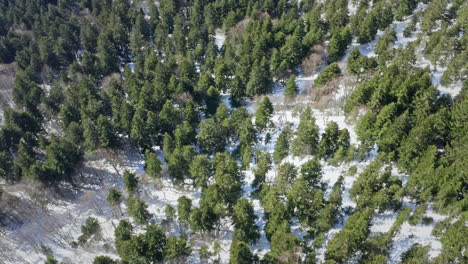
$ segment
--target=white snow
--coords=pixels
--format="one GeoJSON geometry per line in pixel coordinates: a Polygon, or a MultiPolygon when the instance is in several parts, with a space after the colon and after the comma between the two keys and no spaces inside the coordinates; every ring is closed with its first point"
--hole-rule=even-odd
{"type": "Polygon", "coordinates": [[[219,50],[221,50],[222,46],[223,46],[226,39],[226,37],[222,30],[220,29],[216,29],[215,32],[215,42],[219,50]]]}

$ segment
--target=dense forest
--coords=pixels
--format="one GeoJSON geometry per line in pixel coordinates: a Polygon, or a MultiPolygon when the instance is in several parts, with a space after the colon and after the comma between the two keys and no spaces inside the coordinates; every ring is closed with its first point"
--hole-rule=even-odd
{"type": "Polygon", "coordinates": [[[468,263],[468,35],[468,2],[461,0],[320,0],[156,0],[5,0],[0,3],[0,107],[0,263],[76,263],[74,257],[87,250],[93,258],[78,263],[433,263],[468,263]],[[76,230],[68,232],[56,217],[45,237],[30,237],[17,231],[43,217],[55,215],[65,202],[78,204],[82,199],[84,208],[67,213],[76,230]],[[419,226],[439,244],[435,255],[430,243],[410,243],[394,258],[403,226],[419,226]],[[385,214],[394,216],[383,232],[373,230],[377,219],[385,214]],[[333,108],[346,122],[330,119],[322,122],[320,113],[333,108]],[[172,203],[163,203],[158,197],[171,188],[177,193],[172,203]],[[348,91],[336,105],[330,103],[342,90],[348,91]],[[142,163],[141,170],[129,165],[133,157],[142,163]],[[31,244],[30,249],[21,248],[15,253],[14,245],[31,244]],[[327,175],[333,170],[340,170],[332,182],[327,175]],[[99,196],[85,197],[87,191],[94,190],[99,196]]]}

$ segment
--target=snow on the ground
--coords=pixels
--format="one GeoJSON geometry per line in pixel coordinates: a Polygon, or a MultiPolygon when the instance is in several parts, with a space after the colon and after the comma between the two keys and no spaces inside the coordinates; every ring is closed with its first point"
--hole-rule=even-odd
{"type": "Polygon", "coordinates": [[[216,29],[215,32],[215,44],[217,45],[218,49],[221,49],[224,44],[225,40],[226,40],[226,36],[225,35],[221,29],[216,29]]]}
{"type": "MultiPolygon", "coordinates": [[[[20,259],[27,263],[39,263],[44,261],[45,255],[40,248],[42,244],[52,249],[54,256],[62,261],[90,263],[96,255],[107,255],[117,258],[116,253],[112,251],[114,244],[114,230],[119,220],[127,218],[125,204],[121,206],[122,214],[108,206],[106,199],[109,187],[123,189],[122,178],[109,163],[101,159],[87,162],[87,166],[95,170],[87,176],[94,175],[101,179],[100,183],[87,185],[83,190],[49,204],[33,218],[16,229],[7,232],[0,242],[0,248],[9,248],[13,253],[11,259],[20,259]],[[96,217],[100,222],[102,230],[102,237],[101,241],[73,249],[68,243],[77,239],[81,232],[80,228],[88,216],[96,217]],[[109,245],[110,251],[103,250],[105,244],[109,245]]],[[[276,139],[288,123],[294,131],[298,127],[300,114],[296,110],[310,105],[321,135],[330,121],[336,122],[341,129],[346,128],[350,132],[351,144],[359,144],[354,129],[354,125],[347,122],[339,104],[318,110],[307,95],[320,71],[310,76],[298,75],[296,81],[300,93],[292,103],[285,104],[284,86],[276,85],[269,96],[275,108],[272,120],[275,128],[269,131],[272,137],[269,145],[260,144],[256,147],[273,153],[276,139]]],[[[165,178],[157,183],[144,176],[142,155],[134,154],[125,156],[124,164],[116,167],[120,173],[126,168],[137,173],[141,180],[140,196],[147,202],[149,211],[153,214],[152,222],[162,223],[165,216],[164,210],[167,203],[176,208],[178,198],[183,195],[192,199],[194,207],[198,205],[200,200],[200,191],[192,188],[189,182],[182,187],[165,178]]],[[[434,219],[432,224],[411,226],[405,221],[394,239],[393,247],[389,253],[389,263],[398,263],[402,254],[415,243],[431,245],[430,256],[434,257],[440,253],[441,245],[437,238],[430,235],[434,225],[445,217],[438,214],[429,206],[425,215],[434,219]]],[[[376,148],[365,162],[353,162],[336,166],[321,161],[323,173],[322,180],[326,185],[325,197],[327,200],[334,185],[340,176],[344,175],[344,187],[342,208],[355,207],[355,203],[350,199],[349,190],[360,173],[376,156],[376,148]],[[346,175],[351,166],[358,167],[358,173],[354,176],[346,175]]],[[[187,231],[191,236],[189,241],[194,251],[187,261],[191,263],[201,263],[197,250],[203,245],[212,246],[215,239],[219,241],[222,249],[220,255],[221,262],[226,263],[229,258],[229,250],[233,232],[232,221],[223,219],[218,237],[191,234],[189,228],[173,223],[168,230],[171,235],[177,235],[187,231]]],[[[244,172],[243,197],[252,201],[261,235],[259,241],[250,247],[260,258],[269,251],[270,243],[266,238],[264,230],[266,222],[263,209],[258,199],[251,196],[253,191],[251,184],[254,178],[252,170],[255,165],[251,164],[244,172]]],[[[372,220],[371,233],[387,232],[395,221],[399,212],[386,211],[375,216],[372,220]]],[[[440,91],[456,95],[460,89],[460,84],[455,90],[440,85],[440,79],[445,68],[435,67],[426,59],[418,57],[418,66],[430,66],[433,83],[440,91]]],[[[394,47],[402,47],[415,40],[419,30],[419,23],[416,31],[408,38],[403,37],[403,31],[411,20],[411,16],[394,23],[397,36],[394,47]]],[[[379,31],[374,41],[360,46],[354,39],[343,60],[338,63],[344,69],[349,52],[354,48],[359,47],[361,53],[369,57],[375,56],[374,49],[377,40],[383,35],[383,31],[379,31]]],[[[341,221],[325,234],[325,240],[321,248],[317,250],[317,258],[320,263],[324,262],[325,251],[328,241],[343,228],[349,215],[345,215],[341,221]]],[[[282,162],[290,162],[298,168],[313,157],[297,157],[289,156],[282,162]]],[[[349,93],[349,88],[342,84],[335,93],[335,102],[343,100],[349,93]]],[[[302,239],[307,233],[294,218],[291,232],[302,239]]],[[[218,28],[214,36],[217,47],[221,49],[227,36],[218,28]]],[[[276,175],[277,165],[273,165],[266,177],[267,183],[273,183],[276,175]]],[[[253,114],[259,105],[249,100],[246,105],[249,112],[253,114]]],[[[229,94],[222,94],[222,102],[231,107],[229,94]]],[[[350,13],[356,13],[356,5],[348,5],[350,13]]],[[[415,209],[415,204],[405,199],[405,205],[415,209]]],[[[415,11],[426,9],[426,5],[420,3],[415,11]]],[[[16,193],[22,199],[27,199],[28,194],[16,193]]],[[[266,132],[259,135],[260,143],[264,140],[266,132]]],[[[405,185],[408,176],[399,175],[405,185]]],[[[135,231],[142,232],[142,227],[138,226],[135,231]]],[[[134,71],[134,64],[130,62],[129,67],[134,71]]],[[[162,157],[162,153],[159,149],[155,152],[162,157]]]]}
{"type": "Polygon", "coordinates": [[[402,254],[408,250],[413,244],[417,243],[423,245],[423,246],[430,245],[429,256],[430,258],[434,258],[440,254],[442,247],[441,243],[437,238],[432,235],[432,231],[435,225],[446,217],[437,213],[429,206],[424,216],[431,217],[433,220],[433,222],[427,225],[423,224],[418,224],[414,226],[410,225],[408,222],[404,222],[401,227],[400,231],[393,239],[393,246],[389,253],[389,263],[400,263],[402,254]]]}

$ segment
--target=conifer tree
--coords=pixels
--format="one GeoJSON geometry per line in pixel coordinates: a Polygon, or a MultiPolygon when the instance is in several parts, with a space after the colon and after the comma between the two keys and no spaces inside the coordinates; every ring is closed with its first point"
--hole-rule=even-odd
{"type": "Polygon", "coordinates": [[[151,218],[151,214],[147,211],[148,206],[141,198],[137,197],[135,198],[130,198],[127,200],[127,204],[128,212],[130,216],[134,217],[136,223],[141,224],[145,224],[151,218]]]}
{"type": "Polygon", "coordinates": [[[244,198],[239,200],[234,207],[233,220],[236,231],[235,230],[236,235],[235,240],[244,241],[248,243],[253,244],[258,240],[260,236],[259,232],[258,227],[255,223],[257,217],[254,212],[253,204],[244,198]]]}
{"type": "Polygon", "coordinates": [[[161,160],[157,157],[156,153],[155,153],[150,150],[146,150],[145,153],[145,170],[151,177],[156,178],[161,178],[162,174],[162,167],[161,160]]]}
{"type": "Polygon", "coordinates": [[[129,194],[132,194],[137,190],[138,186],[138,180],[135,173],[131,173],[130,171],[126,170],[125,169],[123,176],[123,181],[126,188],[129,194]]]}
{"type": "Polygon", "coordinates": [[[250,72],[250,76],[246,86],[246,91],[247,95],[252,96],[269,93],[268,92],[271,90],[272,84],[268,63],[265,57],[260,60],[262,61],[256,60],[252,67],[252,71],[250,72]]]}
{"type": "Polygon", "coordinates": [[[194,185],[199,188],[203,189],[207,187],[210,176],[212,176],[212,165],[210,161],[207,156],[208,155],[198,155],[196,156],[195,156],[191,164],[190,165],[190,174],[192,178],[194,181],[194,185]]]}
{"type": "Polygon", "coordinates": [[[324,133],[322,134],[322,138],[320,142],[319,149],[319,156],[325,158],[325,159],[331,157],[336,151],[338,147],[337,145],[339,134],[339,130],[338,126],[335,122],[331,121],[333,122],[328,123],[324,133]]]}
{"type": "Polygon", "coordinates": [[[190,218],[192,202],[191,199],[190,199],[185,196],[181,196],[178,200],[178,217],[181,222],[185,222],[186,223],[188,222],[190,218]]]}
{"type": "Polygon", "coordinates": [[[296,82],[296,76],[292,74],[288,81],[286,85],[285,92],[285,96],[290,97],[294,97],[298,92],[298,88],[296,82]]]}
{"type": "Polygon", "coordinates": [[[307,155],[313,154],[317,152],[318,148],[319,136],[319,127],[315,123],[315,119],[309,106],[300,114],[300,120],[299,125],[295,133],[296,137],[294,139],[292,143],[292,154],[296,156],[307,155]]]}
{"type": "Polygon", "coordinates": [[[278,137],[275,147],[273,155],[273,159],[277,165],[278,164],[282,162],[281,161],[289,154],[289,132],[286,128],[286,130],[282,131],[278,137]]]}
{"type": "Polygon", "coordinates": [[[273,113],[273,106],[271,102],[268,97],[269,96],[265,96],[262,100],[259,107],[256,112],[255,117],[255,124],[257,128],[261,131],[268,127],[270,122],[270,119],[273,113]]]}

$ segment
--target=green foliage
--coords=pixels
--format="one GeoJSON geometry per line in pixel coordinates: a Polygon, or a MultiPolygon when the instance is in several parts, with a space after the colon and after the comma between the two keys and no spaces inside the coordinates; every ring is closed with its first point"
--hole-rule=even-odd
{"type": "Polygon", "coordinates": [[[293,140],[291,148],[292,155],[298,156],[314,154],[318,151],[319,132],[319,128],[314,121],[316,121],[309,106],[300,114],[300,121],[297,129],[295,133],[296,136],[293,140]]]}
{"type": "Polygon", "coordinates": [[[258,187],[265,183],[265,179],[267,173],[271,167],[271,155],[266,151],[256,150],[256,165],[253,170],[253,171],[255,178],[252,184],[254,187],[258,187]]]}
{"type": "Polygon", "coordinates": [[[341,263],[345,262],[356,252],[361,249],[362,249],[363,243],[369,234],[370,232],[370,222],[372,214],[372,210],[366,209],[366,210],[357,212],[350,216],[342,230],[335,235],[329,242],[326,250],[325,257],[326,261],[335,261],[341,263]]]}
{"type": "Polygon", "coordinates": [[[157,157],[156,153],[155,153],[150,150],[146,150],[145,153],[145,170],[151,177],[156,178],[161,178],[162,176],[162,164],[161,160],[157,157]]]}
{"type": "Polygon", "coordinates": [[[348,57],[347,64],[347,68],[351,73],[355,74],[359,74],[364,73],[376,67],[377,66],[375,60],[371,58],[369,58],[365,56],[360,53],[359,48],[354,48],[350,53],[348,57]]]}
{"type": "Polygon", "coordinates": [[[218,125],[213,119],[206,119],[199,123],[199,131],[197,137],[200,147],[204,152],[212,154],[213,153],[223,151],[225,147],[225,141],[223,128],[218,125]]]}
{"type": "Polygon", "coordinates": [[[176,211],[174,207],[169,204],[166,204],[165,211],[166,220],[171,221],[173,221],[175,218],[176,211]]]}
{"type": "Polygon", "coordinates": [[[255,224],[257,217],[255,214],[253,206],[251,202],[244,198],[239,200],[234,207],[233,218],[234,225],[236,229],[235,232],[235,240],[244,241],[248,243],[253,244],[260,238],[259,227],[255,224]]]}
{"type": "Polygon", "coordinates": [[[331,39],[330,40],[328,47],[328,53],[329,61],[332,62],[336,62],[340,60],[345,54],[347,48],[350,43],[351,43],[352,39],[352,34],[350,31],[349,27],[346,27],[341,30],[336,30],[331,39]]]}
{"type": "MultiPolygon", "coordinates": [[[[284,253],[288,253],[292,255],[294,255],[293,254],[300,242],[300,239],[290,233],[282,232],[283,231],[278,231],[273,234],[273,235],[271,239],[271,256],[279,258],[284,255],[289,255],[284,253]]],[[[291,256],[287,257],[289,261],[293,261],[294,260],[294,256],[291,256]]]]}
{"type": "Polygon", "coordinates": [[[433,261],[435,263],[448,263],[465,262],[467,259],[466,252],[463,252],[468,242],[468,230],[465,224],[466,222],[466,216],[462,215],[460,219],[453,223],[441,237],[442,249],[440,255],[436,257],[433,261]]]}
{"type": "Polygon", "coordinates": [[[187,257],[191,254],[191,249],[187,244],[187,239],[182,237],[180,238],[174,237],[170,237],[167,241],[164,252],[165,256],[165,260],[166,259],[171,262],[178,263],[182,262],[187,257]]]}
{"type": "Polygon", "coordinates": [[[319,161],[316,159],[311,159],[305,163],[301,166],[300,173],[304,180],[308,181],[308,186],[310,186],[317,187],[321,181],[322,173],[321,165],[319,161]]]}
{"type": "Polygon", "coordinates": [[[270,122],[270,119],[273,113],[273,106],[268,96],[264,96],[262,100],[259,107],[256,112],[255,117],[255,124],[256,126],[260,131],[268,127],[270,122]]]}
{"type": "Polygon", "coordinates": [[[74,172],[77,165],[79,165],[82,158],[82,153],[80,148],[67,139],[63,138],[56,137],[52,137],[49,144],[46,148],[46,159],[44,163],[44,168],[47,173],[44,173],[44,181],[56,182],[64,180],[70,181],[71,177],[74,172]]]}
{"type": "Polygon", "coordinates": [[[289,153],[289,136],[290,132],[288,129],[284,129],[278,136],[273,155],[273,159],[276,164],[279,164],[289,153]]]}
{"type": "Polygon", "coordinates": [[[119,263],[115,260],[107,256],[98,256],[94,258],[93,263],[94,264],[115,264],[119,263]]]}
{"type": "Polygon", "coordinates": [[[194,185],[199,188],[203,189],[207,187],[209,179],[212,175],[212,171],[213,171],[212,165],[210,161],[206,155],[199,155],[195,156],[189,168],[191,177],[194,181],[194,185]]]}
{"type": "Polygon", "coordinates": [[[229,263],[232,264],[246,264],[253,263],[255,262],[257,258],[250,250],[247,243],[246,243],[242,241],[234,241],[231,246],[229,263]]]}
{"type": "Polygon", "coordinates": [[[129,170],[125,170],[123,176],[123,182],[126,188],[128,193],[131,194],[135,193],[138,187],[138,183],[139,181],[135,173],[131,173],[129,170]]]}
{"type": "Polygon", "coordinates": [[[232,157],[226,152],[222,153],[217,153],[213,159],[213,163],[215,170],[214,177],[215,183],[219,189],[221,198],[221,202],[222,201],[229,206],[233,206],[240,197],[242,189],[241,187],[242,183],[242,175],[236,160],[232,157]]]}
{"type": "Polygon", "coordinates": [[[292,97],[294,97],[298,92],[298,87],[296,83],[296,77],[295,75],[291,75],[291,77],[289,78],[285,88],[285,96],[292,97]]]}
{"type": "Polygon", "coordinates": [[[401,263],[404,264],[426,264],[430,263],[429,261],[429,257],[428,253],[430,248],[429,246],[423,246],[417,243],[415,243],[405,252],[403,254],[401,258],[401,263]]]}
{"type": "Polygon", "coordinates": [[[80,235],[78,239],[78,243],[82,245],[83,244],[87,242],[91,237],[99,233],[100,231],[100,225],[97,219],[93,217],[88,217],[85,224],[81,226],[81,229],[82,235],[80,235]]]}
{"type": "Polygon", "coordinates": [[[341,71],[337,63],[332,63],[326,67],[320,74],[317,78],[314,83],[314,86],[318,87],[326,84],[333,78],[339,76],[341,73],[341,71]]]}
{"type": "Polygon", "coordinates": [[[199,254],[201,259],[206,261],[208,259],[213,255],[213,253],[209,251],[209,247],[206,245],[202,245],[204,246],[201,246],[199,250],[199,254]]]}
{"type": "Polygon", "coordinates": [[[140,224],[144,224],[148,222],[148,221],[151,217],[151,214],[147,211],[148,206],[141,198],[137,197],[135,198],[129,198],[126,203],[129,215],[133,217],[134,217],[136,223],[140,224]]]}
{"type": "Polygon", "coordinates": [[[250,73],[249,80],[246,85],[246,91],[247,95],[252,96],[269,93],[272,87],[272,82],[270,74],[268,62],[264,56],[261,60],[256,60],[253,64],[252,69],[250,73]]]}
{"type": "Polygon", "coordinates": [[[340,134],[340,131],[338,126],[337,123],[332,121],[333,122],[328,123],[324,134],[323,132],[321,140],[320,142],[318,151],[318,155],[326,159],[332,157],[334,153],[338,150],[339,146],[338,146],[340,134]]]}
{"type": "Polygon", "coordinates": [[[44,264],[56,264],[59,262],[52,256],[47,256],[46,261],[45,260],[44,264]]]}
{"type": "Polygon", "coordinates": [[[185,196],[182,196],[178,198],[178,217],[181,222],[188,222],[190,218],[192,203],[191,199],[190,199],[185,196]]]}

